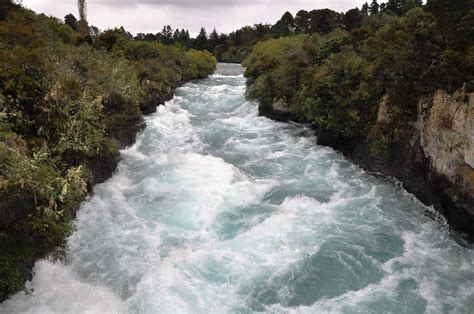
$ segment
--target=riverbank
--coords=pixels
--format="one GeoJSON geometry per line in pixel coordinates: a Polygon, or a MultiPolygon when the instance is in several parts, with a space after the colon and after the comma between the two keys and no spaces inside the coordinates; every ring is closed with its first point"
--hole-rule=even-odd
{"type": "Polygon", "coordinates": [[[10,1],[3,1],[0,21],[0,301],[24,288],[25,282],[32,277],[31,269],[36,260],[45,258],[56,260],[65,258],[67,238],[75,231],[73,222],[80,204],[86,199],[95,185],[108,179],[115,171],[120,158],[119,150],[134,143],[137,133],[143,128],[143,116],[170,98],[175,87],[191,80],[205,77],[214,72],[217,61],[211,54],[134,39],[122,28],[87,34],[80,34],[70,26],[54,18],[36,14],[10,1]]]}
{"type": "MultiPolygon", "coordinates": [[[[18,292],[26,281],[32,280],[34,275],[33,268],[36,261],[45,257],[44,255],[36,256],[22,257],[20,262],[13,262],[16,264],[1,264],[0,273],[6,276],[4,283],[0,288],[2,289],[0,303],[7,299],[7,297],[13,293],[18,292]],[[8,281],[9,269],[13,269],[20,270],[20,276],[9,280],[14,280],[14,285],[8,281]]],[[[89,197],[92,195],[94,186],[105,182],[114,175],[121,160],[121,156],[119,150],[84,160],[84,164],[87,168],[91,177],[87,187],[88,193],[83,195],[89,197]]],[[[146,126],[141,119],[138,122],[123,126],[126,127],[122,130],[118,148],[123,149],[134,144],[139,133],[146,126]]],[[[7,215],[9,221],[1,220],[2,229],[7,231],[9,227],[21,218],[21,214],[26,212],[31,205],[28,201],[15,206],[6,204],[4,208],[8,210],[10,209],[15,211],[7,215]],[[18,210],[19,206],[24,206],[23,210],[18,210]]],[[[163,95],[163,101],[158,104],[154,108],[148,106],[145,116],[153,114],[158,106],[162,105],[174,97],[174,93],[163,95]]],[[[72,222],[75,218],[80,205],[79,203],[74,205],[70,218],[72,222]]],[[[41,245],[41,240],[38,238],[32,238],[29,245],[41,245]]],[[[53,253],[59,247],[54,247],[47,254],[53,253]]],[[[4,233],[3,238],[9,237],[7,233],[4,233]]],[[[9,256],[2,255],[9,260],[9,256]]],[[[181,82],[181,85],[187,82],[181,82]]]]}

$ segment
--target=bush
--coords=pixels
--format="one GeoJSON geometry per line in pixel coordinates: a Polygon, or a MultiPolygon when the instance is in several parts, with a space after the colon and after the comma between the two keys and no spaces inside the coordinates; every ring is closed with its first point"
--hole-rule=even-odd
{"type": "Polygon", "coordinates": [[[371,105],[373,101],[369,84],[371,67],[367,62],[352,50],[345,50],[327,58],[323,64],[314,68],[311,76],[306,77],[294,105],[294,111],[305,118],[319,126],[332,130],[337,134],[346,137],[356,137],[366,135],[376,116],[376,107],[371,105]]]}
{"type": "Polygon", "coordinates": [[[202,78],[206,77],[211,73],[215,71],[217,63],[216,58],[212,54],[207,51],[199,51],[192,49],[187,51],[186,55],[187,61],[189,64],[188,68],[191,69],[185,73],[185,78],[202,78]]]}
{"type": "Polygon", "coordinates": [[[247,97],[259,101],[262,107],[269,107],[275,100],[282,99],[287,102],[291,101],[299,86],[299,78],[309,63],[310,58],[307,53],[303,48],[303,44],[308,37],[304,35],[274,39],[257,44],[250,55],[244,60],[243,65],[246,66],[245,76],[247,77],[247,97]]]}
{"type": "Polygon", "coordinates": [[[364,19],[360,27],[349,34],[337,29],[327,35],[295,36],[269,40],[256,45],[245,60],[247,83],[247,98],[260,101],[260,110],[263,114],[278,99],[283,98],[290,106],[291,114],[313,123],[345,138],[366,138],[376,123],[379,101],[385,94],[388,98],[388,105],[393,107],[393,123],[388,127],[378,129],[373,140],[373,152],[380,156],[390,152],[389,146],[411,133],[410,123],[416,119],[418,100],[424,96],[431,96],[438,88],[451,92],[465,84],[470,91],[473,87],[474,59],[473,37],[461,34],[472,34],[474,13],[444,1],[432,1],[428,7],[429,11],[420,7],[413,8],[400,17],[374,14],[364,19]]]}

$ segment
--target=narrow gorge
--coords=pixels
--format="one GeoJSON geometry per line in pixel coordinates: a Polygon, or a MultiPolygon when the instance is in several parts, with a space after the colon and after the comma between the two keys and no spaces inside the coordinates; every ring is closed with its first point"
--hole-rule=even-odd
{"type": "Polygon", "coordinates": [[[146,126],[135,145],[121,152],[122,160],[114,177],[94,189],[95,194],[82,205],[75,223],[77,230],[68,240],[68,254],[65,263],[37,262],[34,268],[36,275],[26,287],[34,289],[34,297],[18,293],[0,305],[1,313],[90,312],[142,313],[147,312],[178,313],[245,313],[384,312],[401,313],[446,312],[468,313],[474,306],[474,248],[471,242],[449,228],[445,218],[432,208],[423,204],[393,181],[364,171],[333,149],[316,145],[317,136],[311,127],[295,123],[280,123],[258,115],[256,103],[245,100],[245,80],[240,66],[219,64],[217,73],[206,79],[189,83],[177,89],[175,98],[146,118],[146,126]]]}

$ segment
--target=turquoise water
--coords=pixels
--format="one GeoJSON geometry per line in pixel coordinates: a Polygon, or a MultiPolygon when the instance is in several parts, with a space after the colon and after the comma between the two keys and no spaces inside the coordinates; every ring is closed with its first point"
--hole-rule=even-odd
{"type": "Polygon", "coordinates": [[[329,148],[316,146],[313,132],[305,126],[275,122],[257,115],[256,104],[245,101],[245,80],[237,66],[220,65],[218,73],[207,79],[187,84],[177,90],[176,97],[147,118],[147,126],[134,146],[122,152],[123,160],[116,175],[107,182],[96,187],[94,196],[83,205],[77,217],[77,231],[69,240],[69,252],[66,264],[51,264],[42,260],[35,265],[36,276],[28,286],[35,289],[35,297],[17,294],[0,306],[0,312],[57,313],[309,313],[331,312],[354,313],[468,313],[474,311],[474,247],[455,234],[451,234],[444,220],[394,184],[366,173],[329,148]]]}

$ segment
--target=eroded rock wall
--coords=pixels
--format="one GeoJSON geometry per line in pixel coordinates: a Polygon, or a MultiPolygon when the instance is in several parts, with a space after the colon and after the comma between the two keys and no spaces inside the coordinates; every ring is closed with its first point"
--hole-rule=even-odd
{"type": "MultiPolygon", "coordinates": [[[[421,145],[426,157],[429,158],[432,166],[435,171],[457,187],[461,192],[474,197],[474,93],[469,94],[462,90],[458,91],[452,95],[448,95],[446,92],[439,90],[430,101],[421,101],[420,104],[419,116],[421,117],[421,125],[419,125],[421,134],[421,145]]],[[[470,209],[474,213],[473,204],[470,209]]]]}

